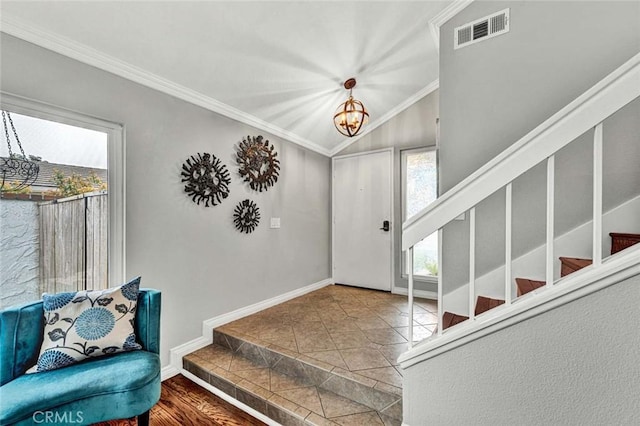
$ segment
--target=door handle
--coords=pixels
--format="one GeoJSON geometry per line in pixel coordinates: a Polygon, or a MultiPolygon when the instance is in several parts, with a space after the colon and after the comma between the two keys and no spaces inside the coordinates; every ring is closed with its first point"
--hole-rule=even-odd
{"type": "Polygon", "coordinates": [[[383,227],[378,229],[388,232],[390,229],[390,222],[388,220],[384,220],[383,223],[383,227]]]}

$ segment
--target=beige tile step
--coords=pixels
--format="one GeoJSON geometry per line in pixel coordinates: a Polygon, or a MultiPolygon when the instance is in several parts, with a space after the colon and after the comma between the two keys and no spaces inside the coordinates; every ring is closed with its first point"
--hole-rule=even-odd
{"type": "MultiPolygon", "coordinates": [[[[391,398],[385,401],[381,399],[370,399],[371,404],[365,405],[331,391],[332,376],[339,377],[338,373],[332,374],[326,370],[309,368],[299,364],[292,368],[296,362],[277,352],[256,350],[243,342],[237,346],[246,348],[239,351],[215,343],[192,353],[183,358],[183,366],[188,371],[236,399],[286,426],[327,425],[401,425],[401,407],[398,403],[400,396],[391,394],[391,398]],[[286,374],[277,366],[282,363],[284,369],[294,374],[286,374]],[[248,357],[243,356],[247,352],[260,355],[248,357]],[[368,405],[374,405],[382,409],[377,410],[368,405]]],[[[342,382],[338,389],[346,389],[348,394],[358,397],[357,386],[351,389],[342,382]]]]}
{"type": "Polygon", "coordinates": [[[237,355],[259,365],[264,365],[281,374],[293,377],[307,385],[318,387],[368,407],[386,417],[400,422],[402,418],[402,379],[398,369],[387,362],[376,349],[358,348],[340,351],[313,352],[311,356],[288,350],[276,344],[269,344],[256,338],[229,331],[224,326],[213,331],[213,343],[228,349],[237,355]],[[337,365],[333,356],[343,358],[352,366],[372,367],[354,371],[350,371],[337,365]],[[383,359],[385,364],[375,364],[379,357],[383,359]],[[319,353],[325,353],[325,360],[320,359],[319,353]]]}

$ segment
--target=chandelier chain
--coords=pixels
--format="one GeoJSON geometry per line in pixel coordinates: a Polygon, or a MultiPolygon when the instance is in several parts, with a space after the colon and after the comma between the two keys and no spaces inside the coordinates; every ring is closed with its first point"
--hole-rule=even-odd
{"type": "Polygon", "coordinates": [[[8,129],[7,124],[7,117],[11,127],[16,141],[22,156],[25,160],[27,158],[23,149],[13,122],[9,112],[2,111],[2,117],[8,149],[10,159],[13,155],[11,147],[10,138],[8,129]]]}

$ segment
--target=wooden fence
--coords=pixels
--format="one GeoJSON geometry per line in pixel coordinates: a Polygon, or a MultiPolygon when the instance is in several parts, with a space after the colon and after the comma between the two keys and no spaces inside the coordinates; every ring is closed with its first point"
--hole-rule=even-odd
{"type": "Polygon", "coordinates": [[[40,236],[40,287],[43,292],[51,293],[89,289],[108,289],[107,261],[108,243],[108,198],[105,191],[89,193],[39,204],[40,236]]]}

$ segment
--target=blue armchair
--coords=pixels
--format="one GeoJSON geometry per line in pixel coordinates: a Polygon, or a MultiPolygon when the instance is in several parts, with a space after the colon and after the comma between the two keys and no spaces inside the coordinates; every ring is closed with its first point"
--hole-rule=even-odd
{"type": "Polygon", "coordinates": [[[135,351],[100,357],[55,370],[33,374],[24,374],[26,370],[36,363],[43,338],[44,323],[42,301],[6,309],[0,313],[0,425],[26,425],[47,423],[70,424],[89,424],[107,420],[130,418],[138,415],[138,424],[148,424],[150,408],[160,399],[160,373],[159,344],[161,293],[155,290],[140,289],[135,324],[135,332],[143,349],[135,351]]]}

